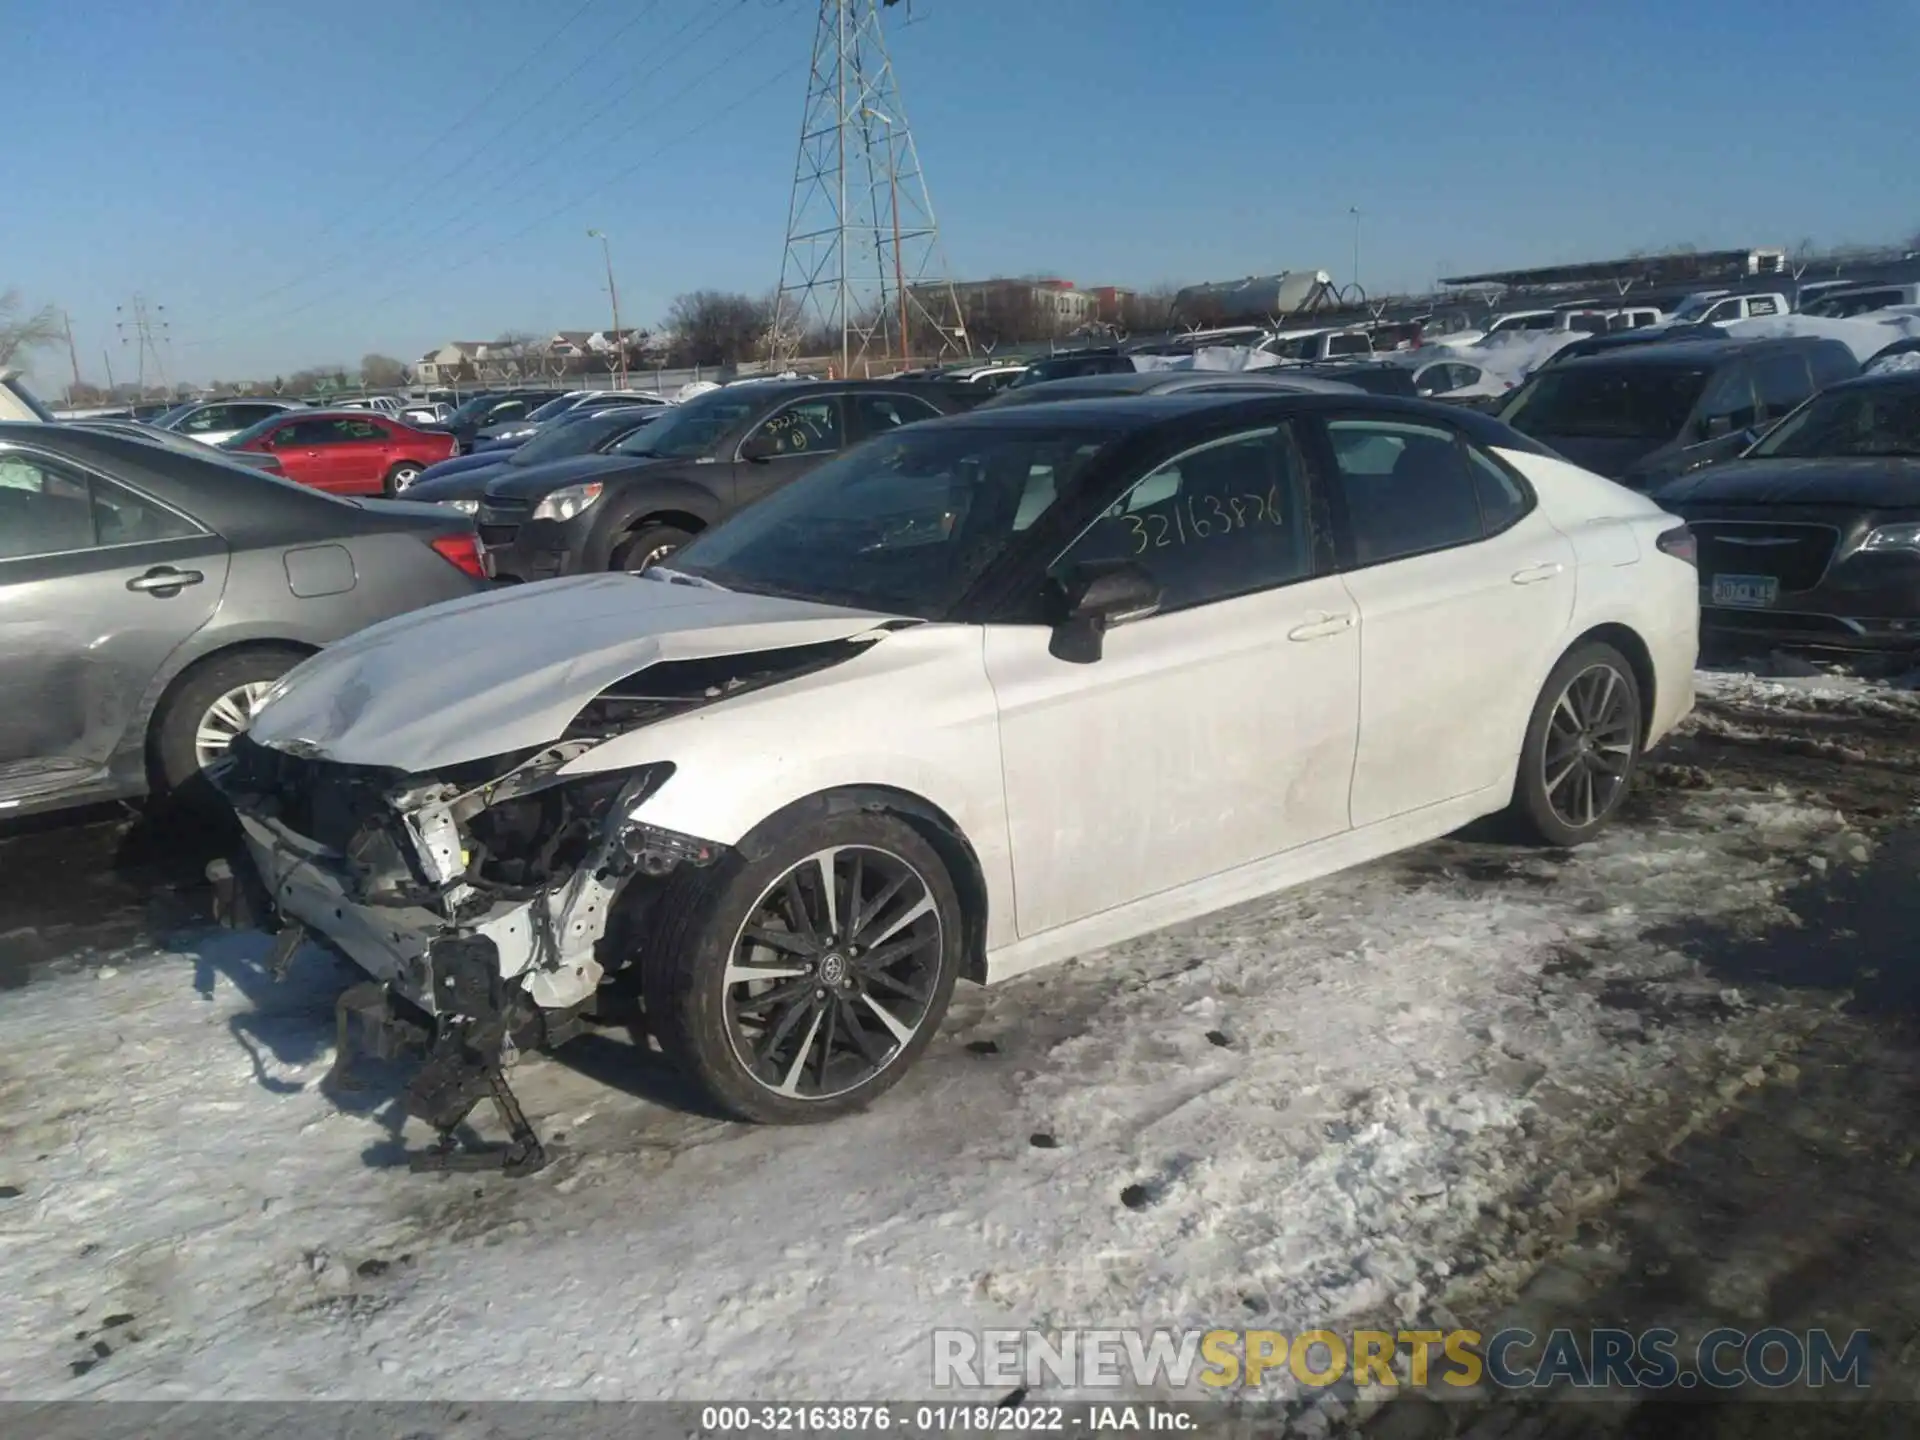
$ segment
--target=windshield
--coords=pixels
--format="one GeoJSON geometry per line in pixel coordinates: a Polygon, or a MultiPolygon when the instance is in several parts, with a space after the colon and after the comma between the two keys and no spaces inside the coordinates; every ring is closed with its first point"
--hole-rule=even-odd
{"type": "Polygon", "coordinates": [[[1089,461],[1116,438],[1116,431],[1096,429],[1034,431],[942,426],[910,428],[860,446],[778,491],[676,552],[672,569],[734,589],[935,619],[943,618],[1005,549],[1075,485],[1089,461]]]}
{"type": "Polygon", "coordinates": [[[1827,458],[1891,456],[1920,457],[1920,387],[1867,387],[1826,392],[1799,408],[1746,453],[1750,458],[1827,458]]]}
{"type": "Polygon", "coordinates": [[[189,402],[172,407],[153,417],[146,422],[160,428],[170,428],[187,414],[198,407],[199,402],[189,402]]]}
{"type": "Polygon", "coordinates": [[[1589,368],[1577,365],[1540,370],[1511,400],[1500,417],[1520,431],[1537,437],[1612,438],[1668,441],[1679,435],[1705,387],[1709,373],[1703,368],[1635,364],[1589,368]]]}
{"type": "Polygon", "coordinates": [[[1671,313],[1669,318],[1673,321],[1683,323],[1697,321],[1703,317],[1713,306],[1726,297],[1722,296],[1699,296],[1690,297],[1671,313]]]}
{"type": "Polygon", "coordinates": [[[473,397],[456,407],[449,418],[449,423],[457,425],[476,421],[483,417],[499,397],[495,394],[487,393],[473,397]]]}
{"type": "Polygon", "coordinates": [[[274,428],[288,419],[288,414],[276,413],[236,433],[219,443],[219,448],[236,450],[246,448],[250,443],[271,432],[274,428]]]}
{"type": "Polygon", "coordinates": [[[540,405],[524,416],[511,423],[548,421],[568,413],[580,403],[579,397],[561,396],[540,405]]]}
{"type": "Polygon", "coordinates": [[[602,415],[576,418],[568,416],[545,428],[511,453],[506,462],[518,466],[535,465],[550,460],[594,453],[612,436],[624,434],[626,427],[632,423],[631,417],[602,415]]]}
{"type": "Polygon", "coordinates": [[[764,398],[752,398],[719,390],[697,397],[673,408],[665,417],[645,429],[645,443],[621,448],[620,453],[641,454],[675,458],[693,458],[705,455],[722,436],[765,403],[764,398]]]}

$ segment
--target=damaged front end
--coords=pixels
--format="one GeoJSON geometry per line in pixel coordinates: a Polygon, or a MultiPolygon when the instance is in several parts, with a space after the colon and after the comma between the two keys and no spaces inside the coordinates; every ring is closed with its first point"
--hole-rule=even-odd
{"type": "MultiPolygon", "coordinates": [[[[554,1046],[576,1033],[607,976],[633,962],[636,921],[676,869],[713,863],[722,847],[645,824],[634,813],[673,772],[670,763],[572,777],[561,770],[607,737],[602,733],[571,736],[530,754],[503,756],[421,776],[346,764],[260,745],[243,735],[210,775],[236,811],[246,854],[210,867],[219,913],[230,924],[279,932],[274,961],[283,967],[308,932],[323,938],[372,978],[340,997],[336,1084],[356,1047],[383,1057],[425,1056],[406,1093],[406,1109],[440,1131],[441,1145],[416,1163],[457,1164],[448,1137],[481,1099],[491,1097],[514,1140],[478,1162],[526,1172],[544,1163],[539,1144],[505,1084],[504,1071],[521,1050],[554,1046]]],[[[587,725],[598,732],[607,717],[596,712],[587,725]]]]}

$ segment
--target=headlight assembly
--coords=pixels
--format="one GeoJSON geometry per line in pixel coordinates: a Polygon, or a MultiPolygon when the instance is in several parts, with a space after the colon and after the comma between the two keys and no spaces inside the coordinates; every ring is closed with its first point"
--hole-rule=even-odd
{"type": "Polygon", "coordinates": [[[1877,527],[1866,536],[1860,547],[1862,551],[1901,551],[1920,552],[1920,522],[1904,522],[1877,527]]]}
{"type": "Polygon", "coordinates": [[[598,481],[562,487],[551,492],[536,505],[531,514],[531,519],[540,520],[568,521],[583,513],[597,501],[604,487],[598,481]]]}

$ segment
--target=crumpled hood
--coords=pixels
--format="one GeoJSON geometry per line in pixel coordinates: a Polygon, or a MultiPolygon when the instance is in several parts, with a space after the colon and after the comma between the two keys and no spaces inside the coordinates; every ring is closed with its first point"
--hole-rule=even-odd
{"type": "Polygon", "coordinates": [[[844,639],[872,630],[889,615],[607,573],[508,587],[405,614],[361,631],[315,655],[290,672],[251,721],[250,735],[261,744],[346,763],[422,772],[551,742],[598,692],[620,678],[659,662],[752,652],[844,639]]]}
{"type": "Polygon", "coordinates": [[[1685,502],[1721,502],[1747,504],[1808,504],[1875,508],[1920,507],[1920,459],[1890,456],[1736,460],[1680,479],[1662,491],[1661,498],[1685,502]]]}

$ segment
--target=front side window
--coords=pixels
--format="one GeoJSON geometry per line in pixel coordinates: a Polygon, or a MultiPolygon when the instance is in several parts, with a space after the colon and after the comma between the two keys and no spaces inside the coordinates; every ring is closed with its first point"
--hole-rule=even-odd
{"type": "Polygon", "coordinates": [[[188,537],[202,533],[193,523],[122,486],[48,460],[18,452],[0,451],[0,559],[73,553],[97,548],[188,537]]]}
{"type": "Polygon", "coordinates": [[[1714,305],[1704,314],[1703,323],[1719,323],[1740,319],[1740,302],[1735,299],[1728,299],[1714,305]]]}
{"type": "Polygon", "coordinates": [[[1479,540],[1483,536],[1480,499],[1460,446],[1450,431],[1400,422],[1336,420],[1327,425],[1353,539],[1355,564],[1363,566],[1440,550],[1479,540]]]}
{"type": "Polygon", "coordinates": [[[1758,414],[1751,372],[1745,364],[1735,364],[1726,368],[1712,381],[1701,402],[1702,439],[1706,425],[1714,421],[1724,421],[1730,429],[1741,430],[1754,425],[1758,414]]]}
{"type": "Polygon", "coordinates": [[[815,468],[697,538],[673,556],[668,572],[682,572],[732,589],[937,619],[946,616],[1013,541],[1078,486],[1089,464],[1118,437],[1104,428],[925,427],[909,425],[815,468]]]}
{"type": "Polygon", "coordinates": [[[776,412],[760,425],[743,444],[751,444],[755,441],[770,443],[773,457],[781,458],[805,454],[831,453],[842,447],[837,403],[830,396],[793,403],[776,412]]]}
{"type": "Polygon", "coordinates": [[[864,393],[853,396],[851,401],[857,417],[857,434],[874,435],[917,421],[937,417],[939,413],[934,407],[918,397],[864,393]]]}
{"type": "Polygon", "coordinates": [[[1141,479],[1066,549],[1049,571],[1057,576],[1087,563],[1131,561],[1145,569],[1163,588],[1161,612],[1177,611],[1283,585],[1313,574],[1313,547],[1304,472],[1290,427],[1270,427],[1211,443],[1176,457],[1141,479]]]}
{"type": "Polygon", "coordinates": [[[1754,381],[1762,419],[1775,419],[1784,416],[1812,394],[1814,386],[1806,358],[1799,354],[1779,354],[1757,359],[1754,364],[1754,381]]]}

